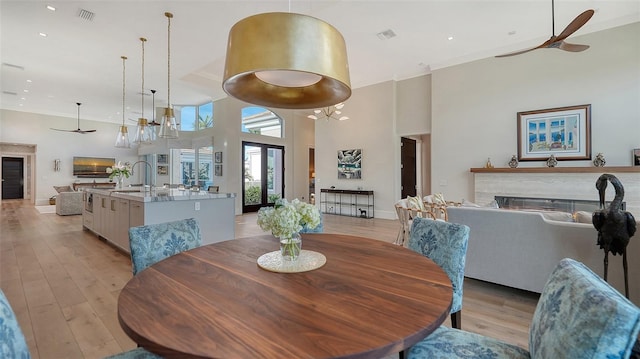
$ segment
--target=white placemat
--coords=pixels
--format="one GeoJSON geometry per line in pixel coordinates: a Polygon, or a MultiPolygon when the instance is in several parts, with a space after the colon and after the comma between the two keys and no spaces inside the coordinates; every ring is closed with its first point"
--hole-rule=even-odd
{"type": "Polygon", "coordinates": [[[302,250],[297,260],[295,261],[284,261],[279,250],[263,254],[258,258],[257,263],[260,268],[270,271],[281,273],[296,273],[309,271],[317,269],[323,266],[326,262],[326,257],[322,254],[314,251],[302,250]]]}

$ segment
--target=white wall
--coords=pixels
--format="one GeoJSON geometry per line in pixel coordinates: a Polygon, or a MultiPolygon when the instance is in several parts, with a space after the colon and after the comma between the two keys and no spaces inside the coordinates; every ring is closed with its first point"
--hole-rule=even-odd
{"type": "MultiPolygon", "coordinates": [[[[83,134],[54,131],[49,128],[68,129],[75,129],[78,120],[68,118],[5,110],[0,110],[0,142],[24,144],[36,144],[35,165],[35,201],[37,205],[48,204],[48,199],[57,193],[52,186],[70,185],[74,182],[90,182],[94,179],[79,179],[72,175],[72,161],[74,156],[99,157],[113,157],[118,161],[134,163],[138,158],[136,148],[126,149],[114,148],[116,135],[119,128],[117,124],[85,120],[81,120],[81,129],[97,129],[95,133],[83,134]],[[61,163],[59,173],[53,170],[54,159],[60,159],[61,163]]],[[[125,185],[129,183],[141,183],[137,175],[125,181],[125,185]]],[[[95,181],[104,182],[109,180],[102,178],[95,181]]],[[[136,126],[129,126],[129,131],[133,131],[136,126]]]]}
{"type": "MultiPolygon", "coordinates": [[[[580,53],[571,53],[554,49],[537,50],[523,55],[505,58],[490,58],[435,71],[432,75],[432,192],[442,192],[445,198],[450,200],[473,199],[473,178],[469,168],[483,166],[489,156],[496,167],[506,167],[511,156],[517,153],[516,112],[585,104],[592,104],[592,154],[604,153],[608,166],[631,166],[631,149],[640,147],[640,22],[617,28],[573,38],[574,43],[589,44],[592,48],[580,53]]],[[[560,161],[558,166],[592,166],[591,161],[560,161]]],[[[543,167],[545,162],[521,162],[520,166],[543,167]]]]}

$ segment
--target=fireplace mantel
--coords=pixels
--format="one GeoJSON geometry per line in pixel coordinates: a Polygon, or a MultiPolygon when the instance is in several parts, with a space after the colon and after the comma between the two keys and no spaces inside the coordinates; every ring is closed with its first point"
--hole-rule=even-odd
{"type": "MultiPolygon", "coordinates": [[[[623,183],[625,190],[624,200],[628,211],[634,214],[635,218],[640,218],[640,166],[607,166],[603,167],[552,167],[488,168],[471,168],[470,171],[474,178],[474,203],[483,204],[491,202],[495,196],[502,196],[569,199],[598,201],[598,193],[595,184],[600,174],[607,173],[613,174],[623,183]]],[[[614,196],[613,186],[607,186],[606,201],[612,200],[614,196]]]]}
{"type": "Polygon", "coordinates": [[[606,167],[531,167],[509,168],[471,168],[469,172],[476,173],[635,173],[633,172],[640,173],[640,166],[612,166],[606,167]]]}

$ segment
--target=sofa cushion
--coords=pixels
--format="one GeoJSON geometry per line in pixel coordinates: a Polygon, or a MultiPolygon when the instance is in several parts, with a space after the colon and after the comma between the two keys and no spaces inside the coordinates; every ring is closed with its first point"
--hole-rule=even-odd
{"type": "Polygon", "coordinates": [[[572,214],[567,212],[555,211],[544,211],[546,212],[542,212],[543,217],[549,220],[560,221],[569,222],[573,222],[574,218],[572,214]]]}
{"type": "Polygon", "coordinates": [[[577,211],[573,214],[574,222],[581,223],[587,223],[591,224],[592,222],[593,213],[592,212],[582,211],[577,211]]]}

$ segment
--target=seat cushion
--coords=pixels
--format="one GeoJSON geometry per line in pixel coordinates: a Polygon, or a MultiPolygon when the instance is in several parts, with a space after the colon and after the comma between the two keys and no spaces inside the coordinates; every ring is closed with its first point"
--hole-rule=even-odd
{"type": "Polygon", "coordinates": [[[8,300],[2,291],[0,289],[0,357],[5,358],[16,358],[23,359],[30,358],[29,350],[24,336],[21,330],[15,315],[8,300]]]}
{"type": "Polygon", "coordinates": [[[530,358],[528,352],[524,349],[498,340],[473,333],[441,326],[435,331],[427,337],[409,349],[407,355],[407,359],[454,359],[458,358],[473,359],[487,359],[504,358],[517,359],[521,358],[526,359],[530,358]]]}
{"type": "Polygon", "coordinates": [[[540,297],[530,328],[529,346],[532,358],[628,358],[640,331],[640,309],[633,304],[583,264],[571,259],[564,258],[556,267],[549,278],[540,297]]]}

